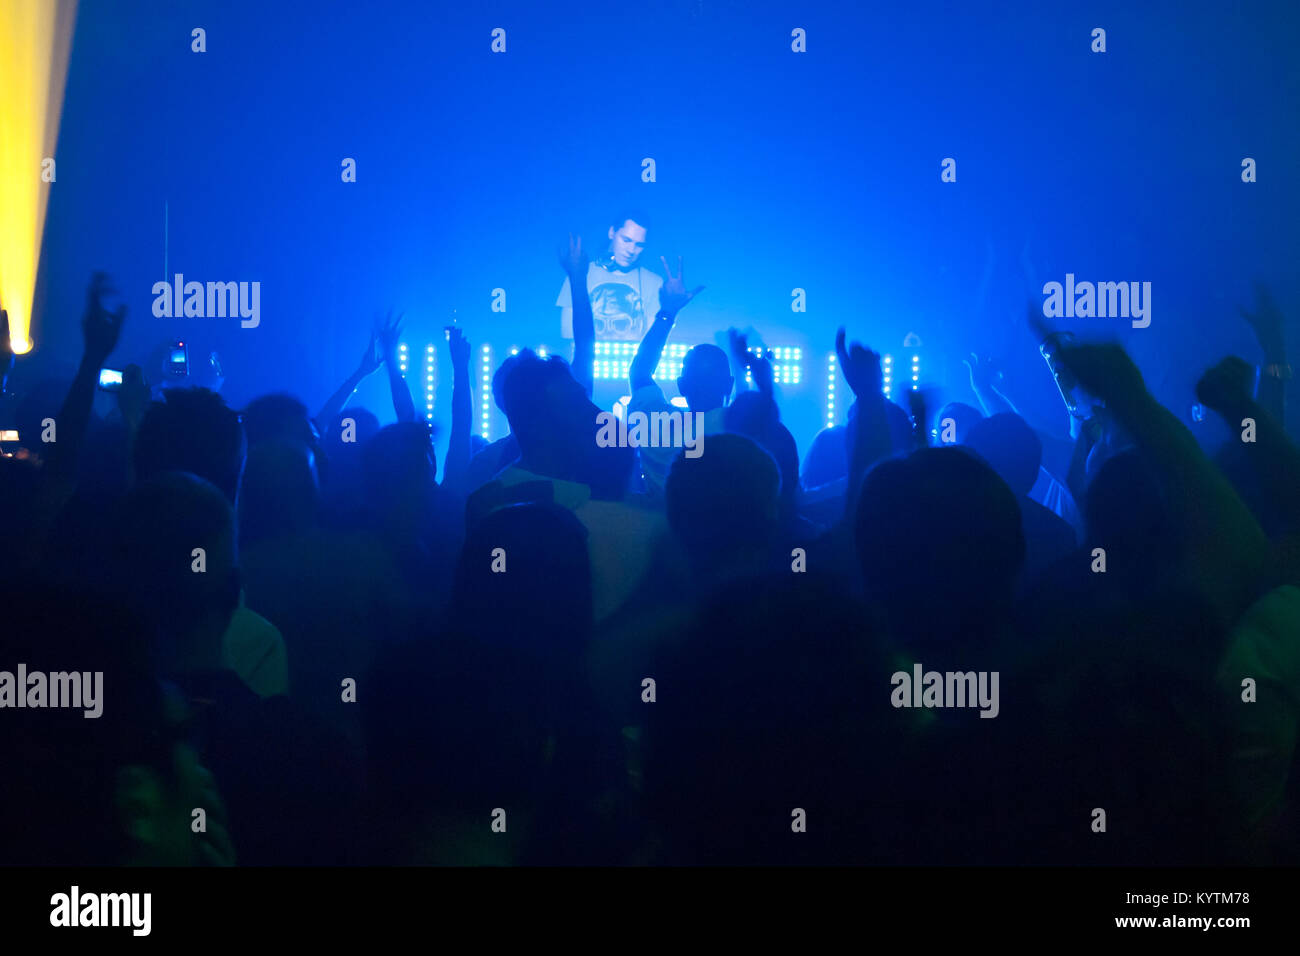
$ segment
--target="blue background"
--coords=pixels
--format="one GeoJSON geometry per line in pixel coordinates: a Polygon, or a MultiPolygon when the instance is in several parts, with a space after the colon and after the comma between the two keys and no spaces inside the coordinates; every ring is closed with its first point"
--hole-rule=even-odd
{"type": "MultiPolygon", "coordinates": [[[[473,344],[566,346],[559,336],[557,241],[577,229],[592,253],[604,252],[606,219],[619,205],[643,205],[655,219],[643,265],[684,256],[687,282],[708,288],[683,314],[673,341],[707,341],[727,325],[754,326],[769,344],[805,347],[804,390],[787,389],[788,415],[803,452],[822,418],[826,358],[836,328],[896,356],[909,330],[925,341],[925,378],[969,400],[959,356],[975,348],[1006,367],[1009,391],[1032,423],[1063,433],[1066,417],[1023,318],[1046,280],[1151,281],[1152,326],[1136,331],[1121,319],[1076,320],[1073,329],[1124,340],[1160,398],[1185,417],[1198,372],[1230,351],[1258,361],[1251,332],[1236,314],[1256,277],[1267,279],[1288,315],[1297,311],[1298,8],[1297,3],[1010,3],[808,4],[697,0],[637,4],[158,2],[83,0],[75,33],[34,321],[35,354],[24,359],[24,377],[67,370],[80,353],[79,315],[90,270],[111,271],[132,313],[114,364],[145,360],[170,336],[187,339],[195,356],[220,351],[233,406],[274,388],[298,393],[314,411],[355,366],[377,311],[404,309],[413,350],[437,341],[454,308],[473,344]],[[261,327],[242,330],[237,319],[153,318],[151,284],[177,271],[196,281],[261,281],[261,327]],[[1244,156],[1258,160],[1258,183],[1240,182],[1244,156]],[[507,53],[490,53],[492,28],[507,29],[507,53]],[[358,182],[340,182],[342,158],[357,159],[358,182]],[[940,182],[942,158],[957,159],[957,183],[940,182]],[[191,53],[191,28],[207,30],[207,53],[191,53]],[[806,29],[808,53],[790,52],[792,28],[806,29]],[[1107,53],[1092,54],[1090,31],[1107,29],[1107,53]],[[790,312],[792,288],[807,290],[807,313],[790,312]],[[658,182],[641,183],[642,158],[655,158],[658,182]],[[491,312],[491,289],[507,290],[507,313],[491,312]],[[170,220],[164,275],[164,203],[170,220]]],[[[386,385],[379,374],[362,385],[359,402],[391,421],[386,385]]],[[[445,430],[450,381],[442,382],[435,419],[445,430]]]]}

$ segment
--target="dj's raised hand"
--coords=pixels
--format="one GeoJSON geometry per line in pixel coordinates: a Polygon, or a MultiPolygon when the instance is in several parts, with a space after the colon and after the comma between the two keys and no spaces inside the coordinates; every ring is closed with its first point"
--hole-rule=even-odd
{"type": "Polygon", "coordinates": [[[682,257],[678,256],[678,274],[674,276],[665,258],[661,255],[661,261],[668,277],[659,292],[660,308],[673,317],[700,292],[706,287],[701,285],[692,290],[687,291],[684,281],[684,274],[682,257]]]}
{"type": "Polygon", "coordinates": [[[570,234],[567,247],[561,247],[559,254],[559,261],[562,268],[571,279],[575,277],[585,280],[589,266],[589,260],[582,248],[581,237],[570,234]]]}

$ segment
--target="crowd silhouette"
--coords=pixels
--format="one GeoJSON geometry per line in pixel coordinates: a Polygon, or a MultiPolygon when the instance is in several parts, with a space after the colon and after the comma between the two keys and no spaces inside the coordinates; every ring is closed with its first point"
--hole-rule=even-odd
{"type": "MultiPolygon", "coordinates": [[[[496,369],[491,389],[511,432],[489,446],[472,433],[471,343],[455,328],[446,342],[453,373],[452,425],[442,469],[398,367],[399,317],[377,322],[357,369],[314,415],[299,397],[270,392],[236,411],[215,390],[182,386],[155,397],[139,366],[128,366],[112,416],[92,415],[97,373],[114,353],[127,313],[106,308],[110,281],[97,273],[86,292],[83,359],[72,383],[8,393],[2,410],[23,440],[0,459],[5,532],[0,550],[0,670],[103,672],[104,715],[30,707],[3,711],[2,864],[587,864],[1294,863],[1300,860],[1295,764],[1300,713],[1300,452],[1282,421],[1288,366],[1281,313],[1264,289],[1248,314],[1261,354],[1222,360],[1199,379],[1196,399],[1227,422],[1234,439],[1214,457],[1147,389],[1140,370],[1119,345],[1061,340],[1054,359],[1090,401],[1084,418],[1060,410],[1061,434],[1040,434],[1024,420],[985,359],[970,357],[970,394],[910,393],[905,408],[883,394],[880,355],[838,333],[838,366],[855,399],[846,424],[821,431],[803,457],[782,417],[771,368],[733,329],[728,350],[701,344],[686,355],[676,389],[704,422],[703,453],[602,446],[593,398],[591,305],[573,297],[574,363],[524,350],[496,369]],[[994,720],[969,707],[896,707],[890,675],[924,669],[999,674],[1000,704],[994,720]],[[347,404],[360,380],[384,371],[397,423],[347,404]],[[38,441],[52,418],[58,439],[38,441]]],[[[691,302],[680,261],[660,290],[660,308],[630,367],[631,410],[670,409],[653,375],[678,314],[691,302]]],[[[587,258],[574,238],[558,257],[575,290],[586,284],[587,258]]],[[[1040,342],[1054,332],[1029,308],[1040,342]]],[[[2,370],[13,368],[6,324],[2,370]]]]}

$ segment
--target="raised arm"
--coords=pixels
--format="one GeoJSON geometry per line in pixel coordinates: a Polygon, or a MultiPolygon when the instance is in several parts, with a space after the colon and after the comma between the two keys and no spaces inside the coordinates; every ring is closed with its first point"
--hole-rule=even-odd
{"type": "Polygon", "coordinates": [[[1258,587],[1266,580],[1271,550],[1262,530],[1225,478],[1204,455],[1192,433],[1149,393],[1135,364],[1118,344],[1061,346],[1060,359],[1084,388],[1104,401],[1108,411],[1131,436],[1160,476],[1173,520],[1183,529],[1188,572],[1229,621],[1235,620],[1258,596],[1258,587]]]}
{"type": "Polygon", "coordinates": [[[72,384],[55,420],[54,438],[34,511],[35,537],[39,548],[43,546],[58,515],[75,490],[76,465],[90,417],[99,371],[117,344],[127,311],[124,304],[112,313],[105,307],[104,298],[116,294],[107,275],[99,271],[92,276],[87,290],[86,305],[82,320],[84,341],[83,356],[72,384]]]}
{"type": "Polygon", "coordinates": [[[839,328],[836,338],[836,350],[840,367],[856,399],[857,411],[850,428],[849,439],[850,447],[848,481],[845,497],[845,515],[851,519],[856,512],[858,495],[865,473],[873,463],[888,456],[891,450],[891,442],[882,386],[883,376],[879,354],[856,343],[846,349],[845,329],[839,328]]]}
{"type": "Polygon", "coordinates": [[[748,350],[747,336],[733,327],[728,329],[728,355],[736,396],[752,387],[746,380],[746,373],[751,356],[748,350]]]}
{"type": "Polygon", "coordinates": [[[1197,397],[1203,404],[1222,416],[1233,436],[1241,436],[1248,420],[1253,423],[1254,441],[1243,442],[1262,491],[1278,514],[1285,520],[1287,534],[1300,535],[1300,497],[1295,493],[1300,487],[1300,450],[1289,438],[1279,422],[1260,400],[1250,397],[1253,368],[1241,358],[1229,357],[1205,373],[1197,384],[1197,397]]]}
{"type": "Polygon", "coordinates": [[[559,256],[560,264],[569,280],[572,313],[573,353],[571,367],[574,377],[584,388],[589,398],[594,392],[593,374],[595,334],[593,313],[587,288],[589,263],[588,258],[582,249],[581,237],[570,234],[567,248],[561,248],[559,256]]]}
{"type": "Polygon", "coordinates": [[[71,483],[76,470],[76,462],[90,417],[99,371],[117,344],[127,311],[124,303],[114,312],[108,312],[103,299],[116,293],[108,276],[100,271],[93,275],[87,291],[86,306],[82,321],[84,341],[83,356],[75,377],[56,420],[56,439],[51,450],[47,473],[54,483],[71,483]]]}
{"type": "Polygon", "coordinates": [[[699,286],[687,292],[684,284],[682,260],[679,256],[679,268],[677,276],[673,276],[665,258],[660,257],[668,277],[660,291],[660,308],[651,326],[647,331],[629,368],[629,381],[632,392],[653,383],[653,374],[658,365],[668,336],[677,315],[705,286],[699,286]]]}
{"type": "Polygon", "coordinates": [[[986,416],[1007,412],[1019,415],[1019,411],[998,387],[1003,375],[986,357],[982,358],[975,353],[970,353],[969,358],[964,358],[963,362],[968,368],[971,387],[979,404],[986,416]]]}
{"type": "Polygon", "coordinates": [[[470,377],[469,367],[471,347],[460,328],[450,328],[448,335],[448,345],[451,357],[453,373],[452,406],[452,423],[443,475],[443,486],[458,492],[462,490],[470,459],[470,438],[472,427],[473,386],[470,377]]]}
{"type": "Polygon", "coordinates": [[[414,403],[408,387],[401,373],[397,353],[402,330],[401,326],[402,314],[394,318],[390,310],[376,332],[387,373],[392,400],[398,422],[412,422],[416,420],[414,403]]]}
{"type": "Polygon", "coordinates": [[[378,347],[376,332],[372,331],[369,342],[357,367],[323,405],[315,419],[318,432],[324,437],[361,382],[381,366],[383,359],[378,347]]]}

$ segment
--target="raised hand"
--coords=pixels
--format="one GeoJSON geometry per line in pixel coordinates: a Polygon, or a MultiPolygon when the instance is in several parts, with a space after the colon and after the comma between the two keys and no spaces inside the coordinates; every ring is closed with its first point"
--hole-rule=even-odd
{"type": "Polygon", "coordinates": [[[471,352],[471,345],[464,335],[463,330],[458,327],[452,327],[447,330],[448,336],[448,345],[454,367],[467,369],[471,352]]]}
{"type": "Polygon", "coordinates": [[[1002,378],[1002,373],[987,357],[982,360],[977,353],[971,352],[968,358],[962,358],[963,363],[967,366],[972,390],[978,392],[994,387],[1002,378]]]}
{"type": "Polygon", "coordinates": [[[661,256],[661,260],[668,278],[660,289],[659,298],[661,309],[673,317],[706,287],[701,285],[687,292],[684,280],[684,275],[682,257],[678,256],[678,274],[674,276],[665,258],[661,256]]]}
{"type": "Polygon", "coordinates": [[[774,373],[772,365],[766,358],[748,355],[746,363],[754,383],[760,392],[769,394],[773,391],[774,383],[774,373]]]}
{"type": "Polygon", "coordinates": [[[357,371],[363,377],[372,374],[383,364],[383,355],[379,348],[376,332],[372,331],[368,344],[362,355],[357,371]]]}
{"type": "Polygon", "coordinates": [[[589,265],[589,259],[582,249],[581,237],[569,234],[568,244],[567,248],[562,247],[559,251],[559,261],[562,268],[571,280],[578,279],[585,283],[589,265]]]}
{"type": "Polygon", "coordinates": [[[748,363],[750,356],[748,351],[747,336],[731,326],[727,332],[729,348],[732,356],[743,367],[748,363]]]}
{"type": "Polygon", "coordinates": [[[1219,412],[1227,412],[1243,404],[1251,398],[1254,375],[1254,369],[1250,364],[1235,356],[1229,356],[1205,372],[1196,385],[1196,396],[1204,406],[1219,412]]]}
{"type": "Polygon", "coordinates": [[[97,271],[91,278],[87,291],[86,306],[82,321],[82,326],[85,343],[85,360],[93,367],[101,366],[117,345],[128,308],[123,304],[114,312],[109,312],[104,304],[104,298],[117,294],[107,274],[97,271]]]}
{"type": "Polygon", "coordinates": [[[401,324],[404,317],[404,312],[395,316],[391,310],[382,319],[378,321],[375,330],[374,335],[377,340],[383,361],[395,366],[397,355],[398,346],[403,329],[401,324]]]}
{"type": "Polygon", "coordinates": [[[846,349],[846,330],[842,327],[836,332],[836,350],[840,367],[851,389],[856,397],[880,395],[883,382],[880,355],[856,342],[846,349]]]}
{"type": "Polygon", "coordinates": [[[1267,362],[1280,364],[1286,362],[1283,329],[1283,316],[1267,287],[1261,281],[1254,284],[1256,299],[1256,311],[1252,313],[1239,306],[1238,312],[1254,330],[1258,342],[1266,357],[1267,362]]]}

